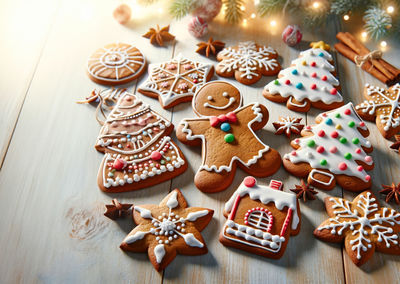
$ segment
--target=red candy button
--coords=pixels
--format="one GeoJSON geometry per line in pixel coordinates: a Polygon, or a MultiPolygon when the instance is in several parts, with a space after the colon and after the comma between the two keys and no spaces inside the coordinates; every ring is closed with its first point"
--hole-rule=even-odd
{"type": "Polygon", "coordinates": [[[366,124],[362,121],[358,124],[362,127],[366,126],[364,125],[366,124]]]}
{"type": "Polygon", "coordinates": [[[290,80],[286,80],[285,83],[285,84],[289,85],[291,83],[290,80]]]}
{"type": "Polygon", "coordinates": [[[358,166],[357,169],[359,171],[363,171],[363,167],[362,166],[358,166]]]}
{"type": "Polygon", "coordinates": [[[336,153],[337,151],[337,147],[333,146],[328,150],[332,153],[336,153]]]}
{"type": "Polygon", "coordinates": [[[337,89],[336,88],[332,88],[330,91],[330,92],[332,95],[336,95],[337,93],[337,89]]]}
{"type": "Polygon", "coordinates": [[[338,133],[337,131],[333,131],[331,134],[332,139],[333,138],[337,138],[339,134],[338,133]]]}
{"type": "Polygon", "coordinates": [[[161,160],[162,156],[160,152],[158,151],[153,151],[150,156],[151,158],[152,159],[156,161],[161,160]]]}
{"type": "Polygon", "coordinates": [[[313,84],[309,87],[314,90],[315,89],[317,88],[316,84],[313,84]]]}
{"type": "Polygon", "coordinates": [[[323,81],[326,81],[327,80],[327,76],[325,75],[321,77],[322,82],[323,81]]]}
{"type": "Polygon", "coordinates": [[[351,110],[350,109],[346,109],[344,112],[344,114],[349,115],[351,114],[351,110]]]}
{"type": "Polygon", "coordinates": [[[343,162],[338,165],[339,169],[343,171],[347,169],[347,164],[343,162]]]}
{"type": "Polygon", "coordinates": [[[317,74],[315,72],[311,74],[311,77],[315,78],[316,76],[317,78],[317,74]]]}
{"type": "Polygon", "coordinates": [[[250,176],[249,176],[245,178],[244,181],[244,185],[247,187],[251,187],[255,186],[256,182],[256,179],[254,177],[250,176]]]}
{"type": "Polygon", "coordinates": [[[323,137],[325,136],[325,134],[324,130],[321,130],[318,132],[318,136],[323,137]]]}
{"type": "Polygon", "coordinates": [[[310,65],[313,67],[317,66],[316,65],[316,62],[312,62],[310,65]]]}
{"type": "Polygon", "coordinates": [[[123,159],[116,159],[113,164],[113,168],[117,170],[121,170],[126,166],[127,162],[123,159]]]}
{"type": "Polygon", "coordinates": [[[318,154],[319,153],[323,153],[325,150],[323,146],[318,146],[317,149],[318,154]]]}

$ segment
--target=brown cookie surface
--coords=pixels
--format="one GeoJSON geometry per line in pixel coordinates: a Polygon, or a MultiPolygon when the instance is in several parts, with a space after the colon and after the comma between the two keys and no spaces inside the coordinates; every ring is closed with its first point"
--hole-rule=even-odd
{"type": "Polygon", "coordinates": [[[87,67],[87,72],[90,79],[95,82],[100,84],[111,85],[125,84],[139,77],[145,71],[146,61],[140,50],[130,44],[120,43],[112,43],[100,48],[94,52],[88,60],[87,67]]]}

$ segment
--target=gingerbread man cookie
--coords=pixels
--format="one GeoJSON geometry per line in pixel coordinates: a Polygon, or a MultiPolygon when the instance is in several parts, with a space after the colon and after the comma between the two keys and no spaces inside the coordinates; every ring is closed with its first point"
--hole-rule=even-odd
{"type": "Polygon", "coordinates": [[[186,144],[194,146],[202,146],[202,164],[195,176],[195,184],[203,192],[216,192],[224,190],[232,183],[237,167],[241,168],[249,174],[259,177],[265,177],[271,175],[277,171],[282,163],[279,153],[262,142],[253,132],[260,129],[268,122],[268,110],[262,104],[254,103],[242,107],[242,97],[238,89],[229,83],[221,81],[214,81],[203,85],[195,95],[192,104],[194,111],[200,118],[185,119],[181,121],[176,133],[179,140],[186,144]]]}
{"type": "Polygon", "coordinates": [[[308,182],[317,187],[328,190],[333,188],[337,182],[343,188],[350,191],[359,192],[369,188],[371,185],[371,177],[366,172],[366,170],[372,170],[374,166],[372,158],[368,155],[373,149],[371,144],[366,138],[369,134],[368,129],[353,107],[354,106],[350,103],[342,107],[332,111],[320,114],[316,119],[317,125],[309,126],[304,129],[301,133],[303,138],[293,140],[291,144],[295,150],[284,156],[284,167],[292,174],[299,177],[308,177],[308,182]]]}
{"type": "Polygon", "coordinates": [[[277,59],[278,53],[273,48],[259,45],[251,41],[246,42],[240,42],[237,46],[225,48],[217,54],[217,59],[219,62],[216,68],[216,72],[219,76],[226,77],[233,77],[240,83],[248,85],[255,83],[261,79],[262,75],[267,76],[277,75],[281,68],[281,67],[277,59]]]}
{"type": "Polygon", "coordinates": [[[358,114],[364,119],[371,121],[376,121],[376,124],[383,137],[390,138],[400,131],[400,105],[399,101],[400,97],[400,84],[398,83],[387,90],[366,84],[364,91],[364,95],[367,100],[356,106],[358,114]]]}
{"type": "Polygon", "coordinates": [[[375,250],[381,252],[389,254],[400,255],[399,237],[400,231],[400,213],[390,208],[381,207],[373,193],[370,191],[364,191],[351,202],[343,198],[326,197],[325,202],[326,209],[330,218],[326,220],[314,231],[314,235],[318,238],[324,241],[337,243],[344,241],[346,250],[352,261],[358,266],[362,265],[371,258],[375,250]]]}
{"type": "Polygon", "coordinates": [[[149,69],[149,78],[139,87],[138,91],[144,95],[158,99],[162,107],[166,109],[174,106],[182,102],[186,102],[191,101],[196,90],[207,82],[210,81],[214,73],[214,68],[212,64],[209,64],[197,62],[184,58],[180,53],[176,58],[159,64],[150,64],[149,69]]]}
{"type": "Polygon", "coordinates": [[[179,253],[185,255],[199,255],[208,253],[206,245],[200,233],[209,223],[213,215],[213,210],[205,208],[193,207],[188,207],[185,198],[179,190],[175,189],[162,200],[159,205],[146,205],[134,206],[133,215],[134,223],[138,225],[129,233],[120,246],[120,248],[126,251],[137,252],[147,252],[150,260],[156,270],[160,271],[166,267],[175,257],[179,253]]]}
{"type": "Polygon", "coordinates": [[[95,51],[88,60],[87,67],[87,71],[90,79],[95,82],[100,84],[111,85],[125,84],[141,76],[145,72],[146,60],[140,50],[130,44],[120,43],[111,43],[95,51]]]}
{"type": "Polygon", "coordinates": [[[308,112],[311,106],[325,110],[329,110],[334,109],[343,105],[343,99],[338,90],[339,86],[339,81],[334,77],[335,67],[331,64],[333,60],[329,52],[329,46],[320,42],[317,44],[311,44],[312,48],[305,51],[301,52],[299,57],[292,62],[291,66],[283,70],[279,73],[278,78],[265,86],[263,93],[264,97],[272,101],[280,103],[286,102],[287,108],[299,112],[308,112]]]}
{"type": "Polygon", "coordinates": [[[295,195],[281,191],[282,185],[280,181],[271,180],[270,185],[266,186],[258,185],[254,177],[246,177],[242,183],[225,205],[224,214],[228,219],[225,224],[220,234],[219,240],[223,245],[237,248],[266,257],[277,259],[283,255],[291,235],[297,235],[300,230],[300,225],[301,215],[299,205],[295,195]]]}

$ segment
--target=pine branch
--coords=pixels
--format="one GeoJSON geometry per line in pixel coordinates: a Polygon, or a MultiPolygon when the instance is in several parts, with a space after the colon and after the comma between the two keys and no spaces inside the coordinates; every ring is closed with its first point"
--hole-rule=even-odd
{"type": "MultiPolygon", "coordinates": [[[[195,9],[196,5],[195,6],[196,0],[174,0],[171,5],[169,9],[170,12],[172,16],[176,19],[181,19],[193,10],[195,9]]],[[[151,1],[153,0],[149,0],[147,1],[151,1]]]]}
{"type": "Polygon", "coordinates": [[[368,6],[375,4],[376,4],[376,0],[350,0],[352,1],[346,0],[333,0],[331,4],[331,7],[330,12],[337,15],[343,15],[349,13],[350,11],[353,12],[363,10],[368,6]]]}
{"type": "Polygon", "coordinates": [[[223,0],[223,3],[225,7],[225,16],[226,20],[230,23],[235,23],[239,22],[242,18],[243,17],[243,13],[240,8],[243,4],[244,6],[244,0],[223,0]]]}
{"type": "Polygon", "coordinates": [[[288,0],[260,0],[259,4],[257,6],[257,10],[261,17],[262,16],[268,16],[275,13],[279,12],[283,9],[286,4],[286,2],[290,3],[292,1],[288,0]]]}
{"type": "Polygon", "coordinates": [[[378,7],[370,7],[365,13],[363,19],[365,23],[364,27],[370,36],[376,40],[388,34],[389,30],[392,26],[392,19],[390,15],[384,10],[378,7]]]}

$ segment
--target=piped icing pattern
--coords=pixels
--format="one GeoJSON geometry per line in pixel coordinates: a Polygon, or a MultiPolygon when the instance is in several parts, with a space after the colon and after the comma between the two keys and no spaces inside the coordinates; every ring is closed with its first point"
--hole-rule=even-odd
{"type": "Polygon", "coordinates": [[[307,131],[312,132],[313,135],[295,139],[294,143],[300,146],[300,148],[284,156],[284,158],[289,160],[293,163],[307,162],[314,169],[321,169],[328,170],[334,174],[341,174],[358,178],[365,182],[369,181],[370,177],[362,167],[356,163],[360,160],[368,165],[374,164],[372,158],[366,154],[363,148],[371,148],[371,143],[360,133],[358,129],[367,130],[365,123],[357,114],[351,103],[348,104],[333,111],[320,114],[319,117],[323,120],[318,124],[306,127],[307,131]]]}
{"type": "Polygon", "coordinates": [[[269,92],[272,95],[278,94],[285,98],[290,96],[294,97],[297,101],[302,102],[305,98],[313,102],[321,101],[326,104],[330,104],[336,102],[342,102],[343,99],[336,87],[339,87],[339,82],[332,74],[336,69],[328,62],[333,60],[330,53],[320,48],[312,48],[300,53],[300,57],[292,61],[292,66],[285,69],[281,70],[278,76],[279,78],[271,82],[265,86],[265,90],[269,92]]]}

